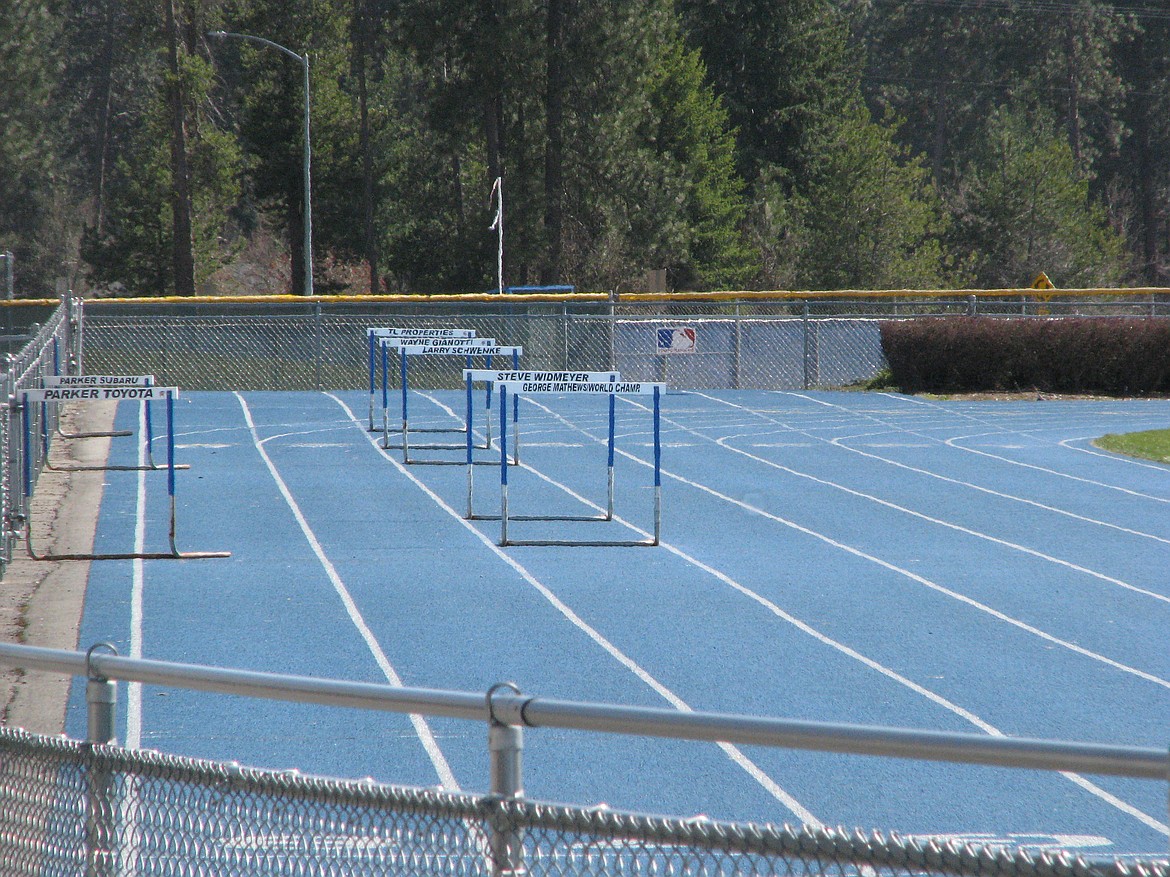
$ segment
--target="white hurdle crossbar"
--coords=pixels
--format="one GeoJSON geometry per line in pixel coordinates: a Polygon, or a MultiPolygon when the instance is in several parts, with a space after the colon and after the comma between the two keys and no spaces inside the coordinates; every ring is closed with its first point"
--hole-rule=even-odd
{"type": "Polygon", "coordinates": [[[499,544],[503,546],[656,546],[660,544],[661,520],[661,399],[667,389],[663,382],[623,382],[617,372],[557,372],[515,371],[510,373],[498,372],[494,382],[499,394],[500,420],[501,536],[499,544]],[[652,537],[648,540],[516,540],[508,537],[509,520],[562,520],[564,518],[532,516],[511,516],[508,505],[508,446],[506,411],[508,395],[553,394],[574,394],[607,395],[609,404],[608,456],[608,497],[606,514],[584,520],[612,520],[614,515],[614,465],[616,446],[616,425],[615,400],[618,395],[653,395],[654,516],[652,537]]]}

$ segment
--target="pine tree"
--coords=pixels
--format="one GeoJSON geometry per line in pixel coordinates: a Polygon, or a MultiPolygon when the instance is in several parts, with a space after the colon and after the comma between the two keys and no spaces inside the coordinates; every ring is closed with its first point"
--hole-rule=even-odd
{"type": "Polygon", "coordinates": [[[54,90],[62,61],[59,41],[60,23],[45,4],[28,0],[14,0],[0,18],[0,70],[4,70],[4,86],[0,91],[0,227],[0,249],[15,253],[15,287],[22,296],[52,295],[55,277],[64,276],[71,234],[66,224],[69,211],[68,166],[61,166],[67,155],[59,143],[64,126],[54,90]]]}
{"type": "Polygon", "coordinates": [[[137,0],[128,4],[75,5],[68,33],[80,44],[65,83],[74,96],[79,129],[89,137],[78,144],[93,207],[81,246],[92,282],[105,285],[119,284],[138,294],[192,293],[228,256],[223,241],[229,211],[237,202],[240,155],[233,139],[222,136],[210,114],[211,67],[198,52],[205,23],[214,12],[214,3],[170,0],[161,5],[137,0]],[[93,27],[102,38],[93,41],[93,27]]]}
{"type": "Polygon", "coordinates": [[[1067,140],[1060,135],[1055,116],[1045,108],[1009,105],[990,114],[970,166],[965,170],[959,191],[954,246],[970,253],[978,285],[992,288],[1023,286],[1042,270],[1060,286],[1087,287],[1116,285],[1123,277],[1126,264],[1122,238],[1110,228],[1100,204],[1091,197],[1088,177],[1079,164],[1067,140]]]}

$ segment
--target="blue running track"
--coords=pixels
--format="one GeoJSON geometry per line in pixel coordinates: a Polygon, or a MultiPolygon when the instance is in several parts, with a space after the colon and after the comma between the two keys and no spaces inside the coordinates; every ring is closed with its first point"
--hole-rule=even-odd
{"type": "MultiPolygon", "coordinates": [[[[124,653],[156,659],[412,686],[482,691],[504,679],[545,697],[993,734],[1163,746],[1170,740],[1170,579],[1170,467],[1120,458],[1090,446],[1097,435],[1170,425],[1170,401],[943,402],[886,393],[672,392],[663,402],[663,545],[659,547],[498,547],[499,521],[466,521],[467,471],[460,465],[406,466],[367,429],[365,393],[189,393],[176,405],[178,501],[178,543],[181,550],[231,550],[230,560],[103,562],[92,566],[80,646],[109,639],[124,653]]],[[[529,797],[688,816],[849,826],[1073,848],[1088,855],[1164,854],[1168,843],[1166,783],[651,740],[536,729],[526,733],[525,786],[529,797]]],[[[489,784],[485,726],[122,685],[120,740],[167,752],[319,774],[482,791],[489,784]]],[[[521,403],[521,468],[510,473],[511,514],[591,515],[605,505],[607,409],[603,400],[536,396],[521,403]]],[[[512,538],[640,539],[653,527],[651,416],[643,402],[618,402],[617,516],[614,522],[512,522],[512,538]]],[[[167,550],[166,474],[109,472],[101,510],[97,551],[167,550]]],[[[417,392],[416,425],[461,424],[461,393],[417,392]]],[[[475,466],[476,512],[499,510],[499,467],[475,466]]],[[[111,462],[133,463],[140,452],[134,438],[113,439],[111,462]]],[[[85,709],[79,686],[69,708],[69,734],[84,736],[85,709]]],[[[141,431],[139,405],[122,402],[117,426],[141,431]]],[[[462,451],[411,451],[421,458],[461,460],[462,451]]]]}

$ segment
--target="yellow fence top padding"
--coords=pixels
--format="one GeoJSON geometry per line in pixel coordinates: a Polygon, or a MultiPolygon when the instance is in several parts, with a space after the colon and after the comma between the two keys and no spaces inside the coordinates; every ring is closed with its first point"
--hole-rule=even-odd
{"type": "MultiPolygon", "coordinates": [[[[768,301],[864,299],[868,300],[954,298],[973,296],[978,298],[1037,297],[1038,290],[1030,288],[1008,288],[1004,289],[925,289],[801,291],[797,290],[648,293],[505,293],[425,294],[304,296],[290,295],[113,297],[84,299],[86,307],[170,304],[347,304],[508,303],[593,303],[597,302],[638,303],[768,301]]],[[[1153,295],[1170,295],[1170,288],[1136,287],[1132,288],[1100,288],[1046,289],[1041,292],[1044,298],[1082,298],[1153,295]]],[[[0,307],[54,306],[60,303],[58,299],[0,299],[0,307]]]]}
{"type": "MultiPolygon", "coordinates": [[[[617,299],[622,302],[685,301],[689,302],[809,300],[874,299],[906,298],[910,299],[975,297],[1035,297],[1038,291],[1030,288],[1011,288],[1007,289],[962,289],[940,290],[910,289],[885,290],[779,291],[741,291],[654,293],[623,293],[617,299]]],[[[1043,291],[1044,297],[1082,297],[1127,296],[1158,294],[1170,294],[1170,288],[1082,288],[1078,289],[1052,289],[1043,291]]]]}
{"type": "Polygon", "coordinates": [[[154,297],[100,298],[86,299],[86,306],[106,304],[212,304],[221,303],[244,304],[305,303],[335,304],[340,303],[389,304],[410,304],[480,302],[604,302],[609,300],[608,293],[522,294],[504,294],[469,293],[465,294],[350,295],[323,296],[273,295],[249,296],[176,296],[154,297]]]}

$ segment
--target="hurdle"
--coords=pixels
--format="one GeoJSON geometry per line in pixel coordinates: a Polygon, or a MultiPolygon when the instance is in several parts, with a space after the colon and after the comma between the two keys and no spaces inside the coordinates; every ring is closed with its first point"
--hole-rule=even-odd
{"type": "MultiPolygon", "coordinates": [[[[383,431],[383,449],[389,449],[389,435],[391,431],[401,432],[390,429],[388,416],[389,398],[388,362],[390,349],[398,351],[401,397],[400,412],[403,422],[407,420],[409,384],[408,355],[403,353],[403,347],[410,347],[412,352],[417,352],[415,348],[443,347],[458,348],[473,346],[496,345],[495,339],[475,338],[429,338],[407,339],[390,337],[379,339],[381,351],[383,431]]],[[[464,433],[464,427],[420,427],[413,430],[418,433],[464,433]]],[[[453,449],[462,445],[431,445],[432,448],[453,449]]],[[[469,369],[472,365],[472,355],[467,352],[465,364],[469,369]]],[[[452,351],[456,354],[461,351],[452,351]]]]}
{"type": "MultiPolygon", "coordinates": [[[[377,352],[379,339],[425,339],[429,338],[450,339],[470,339],[476,337],[476,331],[467,329],[423,328],[379,327],[367,327],[368,378],[369,392],[369,432],[386,431],[385,421],[382,430],[374,426],[374,415],[377,386],[377,352]]],[[[383,420],[387,415],[387,385],[388,371],[384,355],[381,369],[383,406],[383,420]]]]}
{"type": "MultiPolygon", "coordinates": [[[[610,448],[608,471],[607,510],[599,515],[510,515],[508,521],[612,521],[614,513],[614,454],[616,418],[615,397],[610,394],[609,405],[609,438],[610,448]]],[[[464,372],[488,383],[489,388],[495,383],[514,379],[516,374],[531,374],[540,381],[566,383],[592,379],[596,382],[612,383],[620,380],[620,373],[616,371],[591,373],[569,372],[510,372],[484,369],[464,372]]],[[[519,465],[520,436],[518,411],[520,394],[512,393],[512,465],[519,465]]],[[[502,520],[502,514],[482,514],[474,512],[474,473],[469,465],[467,492],[468,499],[466,520],[502,520]]]]}
{"type": "MultiPolygon", "coordinates": [[[[175,473],[178,468],[174,462],[174,399],[178,397],[178,387],[159,387],[150,385],[146,386],[47,388],[22,390],[23,482],[26,513],[24,520],[26,551],[33,561],[168,559],[202,559],[231,557],[231,553],[219,551],[183,552],[177,548],[176,482],[175,473]],[[167,482],[169,501],[169,552],[134,552],[71,554],[38,554],[33,546],[31,509],[32,487],[32,443],[29,404],[35,402],[82,400],[99,400],[110,401],[129,398],[144,401],[166,399],[167,449],[167,482]]],[[[117,467],[77,467],[76,471],[117,467]]],[[[145,471],[150,467],[137,466],[121,468],[145,471]]]]}
{"type": "MultiPolygon", "coordinates": [[[[166,468],[155,463],[153,456],[153,425],[149,398],[142,398],[146,410],[144,439],[147,463],[143,465],[59,466],[52,463],[49,458],[50,443],[45,410],[50,401],[57,403],[74,399],[97,397],[68,392],[72,390],[105,388],[112,389],[149,387],[154,385],[154,377],[150,375],[77,375],[65,376],[45,376],[42,388],[67,391],[62,393],[46,394],[49,398],[42,401],[41,434],[42,454],[45,467],[54,471],[159,471],[166,468]]],[[[131,431],[66,434],[58,432],[64,438],[76,439],[133,435],[131,431]]],[[[114,394],[109,398],[122,399],[136,399],[141,398],[132,391],[122,394],[114,394]]],[[[176,469],[189,469],[187,464],[176,464],[176,469]]]]}
{"type": "MultiPolygon", "coordinates": [[[[489,364],[495,356],[510,356],[514,367],[518,366],[524,348],[517,346],[496,344],[494,339],[467,339],[451,344],[441,344],[428,342],[424,344],[408,344],[399,346],[401,378],[401,428],[403,459],[404,464],[439,465],[460,465],[460,460],[410,458],[411,451],[408,400],[408,361],[413,356],[465,356],[469,368],[473,357],[484,357],[489,364]]],[[[471,420],[467,419],[462,429],[456,430],[465,434],[465,441],[462,445],[434,443],[414,446],[416,450],[458,450],[473,442],[471,420]]],[[[482,446],[475,446],[487,450],[490,446],[490,430],[482,446]]],[[[383,449],[390,449],[388,431],[384,434],[383,449]]]]}
{"type": "Polygon", "coordinates": [[[499,546],[639,547],[660,545],[661,527],[661,398],[665,393],[665,384],[656,382],[623,382],[616,372],[517,372],[498,372],[494,381],[499,394],[500,422],[501,535],[499,546]],[[510,515],[508,502],[507,399],[510,392],[513,396],[536,394],[576,394],[607,395],[609,404],[608,456],[607,472],[608,490],[607,508],[604,515],[582,518],[527,515],[517,516],[510,515]],[[616,445],[616,425],[615,400],[618,395],[652,395],[654,496],[653,525],[652,537],[647,540],[516,540],[508,536],[508,521],[531,520],[595,520],[612,521],[614,516],[614,464],[616,445]]]}

